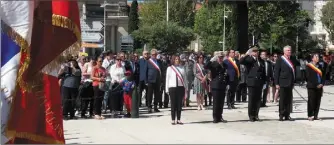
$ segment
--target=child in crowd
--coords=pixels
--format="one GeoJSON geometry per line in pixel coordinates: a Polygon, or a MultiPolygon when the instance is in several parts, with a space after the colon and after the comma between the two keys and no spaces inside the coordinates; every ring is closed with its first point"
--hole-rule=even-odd
{"type": "Polygon", "coordinates": [[[125,117],[131,117],[131,108],[132,96],[132,92],[135,86],[135,82],[133,78],[133,76],[131,72],[132,71],[126,71],[125,75],[126,77],[121,83],[121,84],[123,87],[123,91],[124,103],[127,110],[127,115],[126,113],[125,117]]]}

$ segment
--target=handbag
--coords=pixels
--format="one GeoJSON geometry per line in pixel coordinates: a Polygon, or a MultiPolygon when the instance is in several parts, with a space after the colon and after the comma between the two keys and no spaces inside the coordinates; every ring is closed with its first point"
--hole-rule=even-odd
{"type": "Polygon", "coordinates": [[[106,84],[105,82],[99,82],[99,89],[102,91],[108,91],[108,87],[109,88],[106,84]]]}

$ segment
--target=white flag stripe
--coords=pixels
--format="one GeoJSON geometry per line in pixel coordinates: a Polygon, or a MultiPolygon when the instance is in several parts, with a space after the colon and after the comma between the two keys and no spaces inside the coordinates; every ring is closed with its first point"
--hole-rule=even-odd
{"type": "MultiPolygon", "coordinates": [[[[2,22],[16,32],[16,34],[20,36],[30,45],[31,43],[31,37],[33,22],[33,14],[35,6],[34,4],[34,0],[29,1],[0,1],[0,17],[2,22]]],[[[1,123],[2,127],[1,144],[5,144],[9,139],[5,136],[4,131],[6,125],[8,120],[8,117],[11,105],[7,98],[12,96],[14,92],[16,84],[17,75],[20,59],[20,53],[16,53],[8,62],[1,67],[1,123]]],[[[1,48],[1,50],[8,50],[8,48],[1,48]]],[[[1,43],[5,43],[3,40],[1,43]]]]}

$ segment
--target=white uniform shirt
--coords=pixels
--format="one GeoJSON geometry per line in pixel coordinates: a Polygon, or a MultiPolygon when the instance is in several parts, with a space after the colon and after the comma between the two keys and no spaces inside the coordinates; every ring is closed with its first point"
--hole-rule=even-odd
{"type": "Polygon", "coordinates": [[[184,67],[176,66],[178,67],[176,67],[181,74],[183,78],[183,80],[185,84],[183,85],[182,81],[178,78],[177,77],[176,73],[175,72],[171,67],[171,66],[167,68],[166,76],[166,80],[165,89],[167,94],[169,92],[169,88],[180,86],[185,86],[183,87],[187,88],[187,83],[185,71],[184,67]]]}

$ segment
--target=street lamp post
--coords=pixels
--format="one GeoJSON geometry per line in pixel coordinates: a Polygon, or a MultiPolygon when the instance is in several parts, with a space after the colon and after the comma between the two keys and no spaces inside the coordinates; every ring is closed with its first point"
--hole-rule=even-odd
{"type": "Polygon", "coordinates": [[[169,18],[169,0],[166,0],[166,20],[168,24],[169,18]]]}
{"type": "Polygon", "coordinates": [[[103,42],[104,46],[104,51],[106,51],[106,37],[105,39],[106,35],[106,7],[107,3],[106,0],[105,0],[103,5],[100,6],[104,8],[104,17],[103,15],[104,23],[103,21],[104,25],[104,35],[103,33],[104,39],[103,37],[104,43],[103,42]]]}
{"type": "Polygon", "coordinates": [[[225,7],[225,3],[224,5],[224,9],[223,16],[224,14],[223,23],[223,43],[222,41],[223,45],[223,51],[225,51],[225,19],[227,18],[226,13],[227,12],[232,12],[230,11],[226,11],[225,7]]]}

